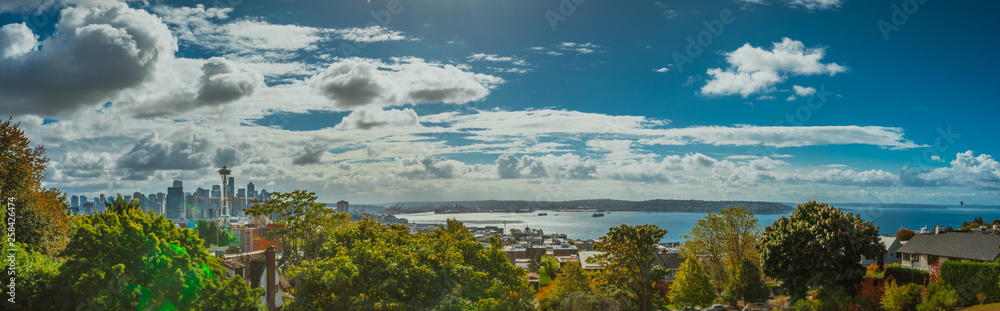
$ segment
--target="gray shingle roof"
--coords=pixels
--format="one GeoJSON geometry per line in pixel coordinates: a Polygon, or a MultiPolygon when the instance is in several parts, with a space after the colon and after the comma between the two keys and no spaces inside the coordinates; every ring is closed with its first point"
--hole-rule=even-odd
{"type": "Polygon", "coordinates": [[[1000,254],[998,247],[1000,244],[1000,235],[972,233],[963,233],[952,232],[948,233],[935,235],[929,234],[920,234],[916,235],[900,248],[897,252],[901,253],[922,254],[986,261],[994,261],[1000,254]]]}

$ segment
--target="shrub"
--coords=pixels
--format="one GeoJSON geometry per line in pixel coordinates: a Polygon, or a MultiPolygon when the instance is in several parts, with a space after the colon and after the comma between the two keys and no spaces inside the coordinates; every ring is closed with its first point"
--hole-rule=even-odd
{"type": "Polygon", "coordinates": [[[902,228],[896,233],[897,238],[901,241],[907,241],[913,237],[913,236],[917,233],[913,230],[902,228]]]}
{"type": "Polygon", "coordinates": [[[986,263],[947,261],[941,265],[941,279],[946,283],[954,288],[958,295],[958,304],[963,306],[978,303],[977,293],[984,293],[986,297],[986,303],[995,302],[1000,295],[1000,285],[998,285],[998,277],[1000,277],[1000,266],[996,263],[986,263]]]}
{"type": "Polygon", "coordinates": [[[928,285],[922,296],[924,301],[917,306],[917,311],[929,311],[952,310],[957,306],[958,295],[952,287],[944,282],[935,282],[928,285]]]}
{"type": "Polygon", "coordinates": [[[879,271],[879,266],[876,264],[871,264],[867,266],[866,267],[866,277],[873,277],[877,275],[879,271]]]}
{"type": "Polygon", "coordinates": [[[820,311],[822,307],[821,302],[805,299],[800,299],[793,304],[793,309],[797,311],[820,311]]]}
{"type": "Polygon", "coordinates": [[[901,284],[913,283],[922,285],[928,283],[926,282],[929,277],[929,273],[925,271],[914,269],[900,267],[896,265],[891,265],[886,268],[885,275],[887,279],[891,276],[893,280],[901,284]]]}
{"type": "Polygon", "coordinates": [[[896,280],[892,280],[885,286],[884,295],[881,301],[881,306],[888,311],[911,311],[915,310],[921,290],[921,286],[916,284],[911,283],[902,285],[897,285],[896,280]]]}
{"type": "Polygon", "coordinates": [[[858,295],[857,298],[858,304],[861,310],[870,311],[876,311],[881,310],[880,301],[883,296],[884,288],[884,283],[878,281],[872,278],[866,278],[857,288],[858,295]]]}

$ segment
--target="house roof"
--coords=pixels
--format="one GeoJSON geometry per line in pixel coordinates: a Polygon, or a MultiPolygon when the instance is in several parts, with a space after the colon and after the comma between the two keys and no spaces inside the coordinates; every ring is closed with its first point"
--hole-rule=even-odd
{"type": "Polygon", "coordinates": [[[670,253],[657,253],[653,260],[653,264],[662,266],[667,269],[678,269],[681,264],[684,260],[684,258],[681,258],[680,254],[675,252],[670,253]]]}
{"type": "Polygon", "coordinates": [[[1000,254],[998,247],[1000,244],[1000,235],[972,233],[963,233],[952,232],[943,234],[917,234],[897,251],[901,253],[923,254],[986,261],[994,261],[1000,254]]]}
{"type": "Polygon", "coordinates": [[[897,238],[895,237],[881,236],[880,239],[884,246],[887,250],[891,248],[893,244],[897,241],[897,238]]]}

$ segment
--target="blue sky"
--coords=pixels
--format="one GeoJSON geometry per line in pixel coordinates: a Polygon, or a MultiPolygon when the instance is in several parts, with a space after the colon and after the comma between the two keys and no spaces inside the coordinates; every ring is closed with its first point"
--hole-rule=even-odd
{"type": "Polygon", "coordinates": [[[370,1],[203,1],[27,0],[0,4],[0,114],[14,116],[35,142],[45,146],[51,159],[46,183],[73,194],[160,192],[174,179],[184,180],[186,189],[215,185],[217,167],[230,164],[239,183],[250,181],[271,191],[312,190],[325,201],[380,202],[415,200],[518,199],[530,200],[687,198],[691,199],[911,203],[996,203],[1000,193],[995,97],[997,62],[993,61],[1000,22],[988,15],[1000,5],[973,1],[739,0],[701,1],[370,1]]]}

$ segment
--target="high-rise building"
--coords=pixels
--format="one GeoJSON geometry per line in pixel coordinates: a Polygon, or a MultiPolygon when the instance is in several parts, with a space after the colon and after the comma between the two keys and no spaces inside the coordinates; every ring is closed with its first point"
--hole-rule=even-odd
{"type": "Polygon", "coordinates": [[[80,206],[79,203],[79,198],[77,195],[73,195],[71,198],[71,208],[75,208],[80,206]]]}
{"type": "Polygon", "coordinates": [[[228,181],[227,190],[227,198],[231,198],[235,197],[235,190],[234,192],[235,186],[235,182],[234,177],[229,177],[228,181]]]}
{"type": "Polygon", "coordinates": [[[251,182],[249,182],[246,188],[247,193],[247,197],[252,199],[257,197],[257,193],[256,193],[254,184],[251,182]]]}
{"type": "Polygon", "coordinates": [[[166,196],[165,215],[168,218],[176,220],[184,218],[183,212],[184,202],[184,194],[182,184],[182,182],[178,180],[174,180],[173,187],[168,187],[166,196]]]}
{"type": "Polygon", "coordinates": [[[130,195],[125,195],[123,199],[128,203],[132,201],[132,196],[130,195]]]}
{"type": "Polygon", "coordinates": [[[345,212],[345,213],[349,212],[349,202],[344,200],[341,200],[337,202],[337,211],[340,212],[345,212]]]}
{"type": "Polygon", "coordinates": [[[86,196],[80,196],[80,203],[81,205],[88,202],[88,200],[86,196]]]}
{"type": "Polygon", "coordinates": [[[186,219],[190,219],[192,220],[200,218],[200,213],[194,204],[195,200],[193,194],[189,192],[185,192],[185,201],[183,211],[184,209],[185,215],[184,213],[186,219]]]}
{"type": "Polygon", "coordinates": [[[195,207],[199,210],[198,214],[200,218],[204,218],[213,217],[209,213],[210,209],[209,205],[210,205],[209,197],[210,193],[208,189],[205,189],[200,187],[194,192],[194,196],[196,199],[194,202],[195,207]]]}
{"type": "Polygon", "coordinates": [[[158,192],[156,195],[156,199],[157,205],[156,203],[155,210],[156,214],[162,215],[165,214],[166,196],[166,194],[162,192],[158,192]]]}
{"type": "Polygon", "coordinates": [[[137,191],[135,193],[134,191],[132,198],[138,201],[137,203],[138,203],[140,207],[145,206],[145,197],[141,192],[137,191]]]}

